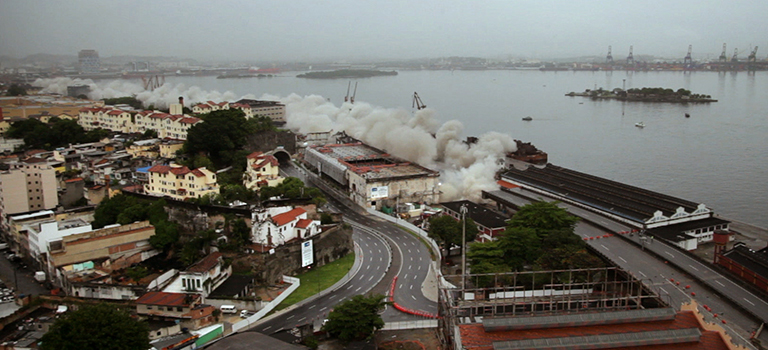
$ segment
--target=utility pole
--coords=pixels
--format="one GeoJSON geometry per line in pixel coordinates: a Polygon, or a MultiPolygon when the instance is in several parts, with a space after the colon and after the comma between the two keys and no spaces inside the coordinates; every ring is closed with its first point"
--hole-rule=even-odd
{"type": "Polygon", "coordinates": [[[465,217],[468,211],[466,204],[462,204],[460,208],[460,212],[462,217],[462,293],[465,293],[466,285],[466,224],[465,217]]]}

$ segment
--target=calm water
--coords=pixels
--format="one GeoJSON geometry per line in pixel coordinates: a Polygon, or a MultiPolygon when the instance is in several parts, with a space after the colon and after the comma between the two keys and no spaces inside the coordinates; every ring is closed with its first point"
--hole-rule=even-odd
{"type": "MultiPolygon", "coordinates": [[[[532,143],[549,154],[552,163],[595,175],[706,204],[722,215],[768,228],[768,185],[764,184],[768,175],[768,72],[746,73],[678,72],[579,72],[498,71],[404,71],[394,77],[381,77],[358,80],[357,100],[389,108],[411,109],[411,96],[416,90],[427,106],[436,109],[442,121],[457,119],[465,124],[465,137],[496,130],[532,143]],[[598,87],[612,89],[624,85],[628,88],[647,87],[684,88],[719,99],[718,103],[694,105],[625,103],[616,101],[593,101],[579,97],[565,97],[564,93],[598,87]],[[647,127],[640,129],[633,125],[642,120],[647,127]],[[526,123],[520,119],[530,115],[534,120],[526,123]]],[[[338,105],[346,93],[348,80],[317,80],[299,79],[288,74],[270,79],[217,79],[213,77],[172,77],[167,82],[197,85],[206,90],[231,91],[239,95],[268,93],[283,96],[293,93],[301,95],[317,94],[329,98],[338,105]]]]}

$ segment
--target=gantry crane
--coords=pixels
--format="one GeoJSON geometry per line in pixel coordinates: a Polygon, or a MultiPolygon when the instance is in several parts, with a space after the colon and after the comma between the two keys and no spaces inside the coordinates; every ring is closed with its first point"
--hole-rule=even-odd
{"type": "Polygon", "coordinates": [[[613,64],[614,62],[614,60],[612,56],[612,48],[609,44],[608,51],[606,58],[606,63],[609,64],[613,64]]]}
{"type": "Polygon", "coordinates": [[[687,54],[684,59],[684,65],[688,66],[693,64],[692,57],[692,45],[689,45],[687,54]]]}
{"type": "Polygon", "coordinates": [[[419,110],[423,109],[427,107],[422,101],[416,91],[415,93],[414,91],[413,98],[412,108],[417,108],[415,109],[419,110]]]}
{"type": "Polygon", "coordinates": [[[756,62],[756,53],[759,47],[755,46],[751,53],[750,53],[748,57],[747,62],[752,63],[756,62]]]}
{"type": "Polygon", "coordinates": [[[723,47],[723,49],[720,56],[719,57],[719,62],[725,62],[727,61],[726,50],[726,45],[724,42],[723,47]]]}
{"type": "Polygon", "coordinates": [[[633,46],[631,45],[629,50],[629,54],[627,57],[627,65],[634,65],[635,61],[634,62],[633,51],[633,46]]]}
{"type": "Polygon", "coordinates": [[[738,48],[735,48],[734,51],[734,53],[731,59],[731,62],[736,63],[738,62],[738,48]]]}

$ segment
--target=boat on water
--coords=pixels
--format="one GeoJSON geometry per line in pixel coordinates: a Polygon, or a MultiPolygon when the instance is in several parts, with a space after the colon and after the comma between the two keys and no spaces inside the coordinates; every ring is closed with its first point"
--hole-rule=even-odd
{"type": "Polygon", "coordinates": [[[639,128],[644,128],[645,126],[646,125],[642,122],[637,122],[639,123],[635,123],[635,126],[639,128]]]}
{"type": "Polygon", "coordinates": [[[521,119],[524,121],[531,121],[533,120],[532,117],[528,116],[524,117],[521,119]]]}
{"type": "Polygon", "coordinates": [[[690,118],[690,114],[689,113],[685,113],[685,117],[688,118],[690,118]]]}

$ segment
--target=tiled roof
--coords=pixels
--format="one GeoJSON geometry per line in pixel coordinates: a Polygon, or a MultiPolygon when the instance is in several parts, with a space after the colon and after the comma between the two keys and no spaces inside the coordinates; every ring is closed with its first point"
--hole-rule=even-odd
{"type": "Polygon", "coordinates": [[[186,124],[193,124],[197,123],[201,121],[201,119],[193,117],[182,117],[179,121],[179,123],[186,124]]]}
{"type": "Polygon", "coordinates": [[[107,114],[112,115],[119,115],[125,113],[124,111],[118,110],[112,110],[107,113],[107,114]]]}
{"type": "Polygon", "coordinates": [[[156,165],[146,170],[149,172],[160,173],[165,174],[163,173],[167,173],[170,171],[171,167],[167,165],[156,165]]]}
{"type": "Polygon", "coordinates": [[[183,167],[172,167],[170,170],[170,172],[176,175],[185,175],[190,172],[191,172],[191,170],[185,166],[181,166],[183,167]]]}
{"type": "Polygon", "coordinates": [[[302,208],[295,208],[293,210],[273,216],[272,219],[277,226],[282,226],[296,219],[300,215],[301,215],[307,212],[302,208]]]}
{"type": "Polygon", "coordinates": [[[314,221],[310,219],[300,219],[296,224],[296,226],[294,227],[301,228],[305,229],[314,221]]]}
{"type": "Polygon", "coordinates": [[[202,171],[198,169],[195,169],[191,171],[192,174],[198,177],[204,177],[205,175],[202,171]]]}
{"type": "MultiPolygon", "coordinates": [[[[640,332],[667,330],[699,328],[699,324],[693,312],[687,311],[680,311],[672,321],[636,322],[619,324],[588,326],[504,331],[486,332],[481,323],[460,325],[460,332],[463,346],[469,350],[492,350],[494,342],[517,340],[602,335],[616,335],[640,332]]],[[[702,330],[702,336],[698,343],[690,343],[648,346],[630,347],[620,348],[623,349],[703,349],[714,350],[727,349],[726,345],[716,332],[702,330]]]]}
{"type": "Polygon", "coordinates": [[[76,178],[65,180],[65,183],[71,183],[83,181],[83,178],[79,177],[76,178]]]}
{"type": "Polygon", "coordinates": [[[200,273],[208,271],[219,263],[219,258],[223,255],[219,252],[215,252],[210,254],[190,267],[185,271],[190,272],[200,272],[200,273]]]}
{"type": "Polygon", "coordinates": [[[190,301],[196,299],[197,295],[192,295],[195,297],[187,299],[188,294],[182,293],[154,292],[148,292],[136,300],[136,304],[151,305],[174,306],[181,306],[181,307],[190,305],[190,301]]]}
{"type": "Polygon", "coordinates": [[[250,154],[245,158],[250,159],[259,159],[262,157],[263,153],[264,152],[257,151],[250,154]]]}

